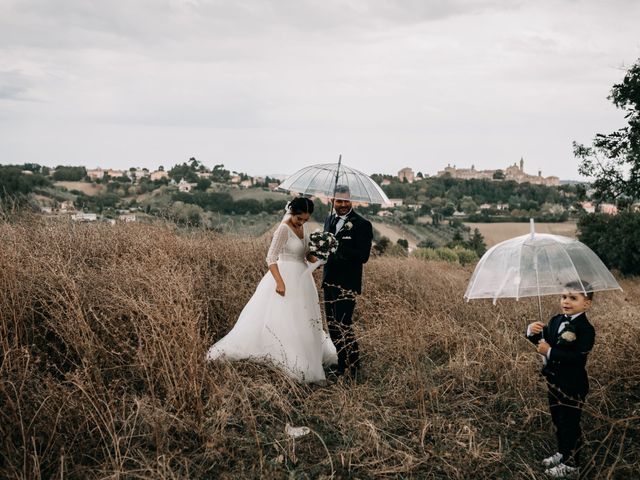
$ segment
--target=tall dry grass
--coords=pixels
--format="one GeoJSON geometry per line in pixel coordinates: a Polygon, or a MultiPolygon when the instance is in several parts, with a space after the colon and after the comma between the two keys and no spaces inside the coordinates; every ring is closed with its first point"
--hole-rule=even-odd
{"type": "MultiPolygon", "coordinates": [[[[133,478],[137,479],[178,478],[543,478],[537,461],[555,448],[537,356],[522,335],[523,327],[538,315],[534,302],[463,303],[462,296],[472,269],[413,259],[373,259],[366,267],[366,293],[358,300],[357,329],[364,355],[365,379],[357,385],[305,386],[294,383],[275,370],[248,362],[207,364],[203,358],[208,347],[230,329],[265,270],[266,241],[216,236],[205,232],[185,233],[168,226],[122,225],[118,226],[54,224],[32,219],[0,223],[0,478],[133,478]],[[293,441],[285,432],[285,423],[310,426],[311,434],[293,441]]],[[[640,313],[640,281],[623,280],[624,293],[598,294],[590,317],[597,328],[597,343],[588,363],[593,386],[584,415],[586,478],[637,478],[640,467],[640,313]]],[[[546,315],[555,312],[556,299],[544,301],[546,315]]]]}

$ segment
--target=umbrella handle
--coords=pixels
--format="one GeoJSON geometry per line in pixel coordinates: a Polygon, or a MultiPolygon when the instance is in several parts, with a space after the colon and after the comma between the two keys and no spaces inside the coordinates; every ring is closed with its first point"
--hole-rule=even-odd
{"type": "Polygon", "coordinates": [[[334,209],[335,195],[337,189],[337,185],[339,180],[339,171],[341,164],[341,153],[339,156],[338,166],[336,170],[336,175],[331,203],[331,209],[330,214],[332,213],[334,209]]]}

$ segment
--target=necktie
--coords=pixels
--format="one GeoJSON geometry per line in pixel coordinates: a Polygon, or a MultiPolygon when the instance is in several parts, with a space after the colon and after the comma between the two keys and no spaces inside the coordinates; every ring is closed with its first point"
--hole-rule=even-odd
{"type": "Polygon", "coordinates": [[[337,215],[335,215],[330,225],[329,231],[334,234],[336,233],[336,228],[339,218],[337,215]]]}

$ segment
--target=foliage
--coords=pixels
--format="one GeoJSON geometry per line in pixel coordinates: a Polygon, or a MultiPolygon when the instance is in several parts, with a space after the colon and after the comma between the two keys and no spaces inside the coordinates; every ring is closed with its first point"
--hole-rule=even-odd
{"type": "Polygon", "coordinates": [[[581,160],[579,170],[582,175],[596,178],[592,185],[595,191],[594,196],[601,201],[617,201],[619,207],[629,207],[640,198],[640,59],[629,68],[622,82],[614,85],[608,98],[615,106],[623,111],[629,125],[609,134],[596,134],[592,146],[585,146],[574,142],[574,155],[581,160]]]}
{"type": "Polygon", "coordinates": [[[84,179],[87,175],[86,168],[83,166],[57,166],[54,171],[53,175],[53,179],[57,181],[80,181],[84,179]]]}
{"type": "Polygon", "coordinates": [[[618,270],[625,275],[640,275],[640,213],[624,211],[617,215],[610,215],[599,213],[585,215],[580,218],[578,224],[578,239],[592,249],[609,268],[618,270]]]}
{"type": "Polygon", "coordinates": [[[12,165],[4,166],[0,165],[0,200],[22,196],[24,196],[32,192],[35,188],[49,186],[50,182],[45,177],[39,173],[27,174],[22,173],[22,170],[34,171],[32,168],[34,164],[28,164],[31,168],[23,168],[22,166],[12,165]]]}
{"type": "Polygon", "coordinates": [[[453,248],[445,247],[441,247],[437,248],[417,248],[412,252],[412,256],[423,260],[432,261],[445,261],[451,263],[458,263],[462,265],[472,264],[478,261],[479,257],[474,251],[465,248],[457,247],[453,248]]]}
{"type": "Polygon", "coordinates": [[[408,240],[400,238],[400,239],[397,240],[397,245],[398,245],[404,249],[406,251],[407,251],[409,247],[408,240]]]}
{"type": "Polygon", "coordinates": [[[374,245],[373,248],[376,253],[376,254],[381,255],[385,253],[388,248],[391,244],[390,239],[385,236],[381,236],[374,245]]]}

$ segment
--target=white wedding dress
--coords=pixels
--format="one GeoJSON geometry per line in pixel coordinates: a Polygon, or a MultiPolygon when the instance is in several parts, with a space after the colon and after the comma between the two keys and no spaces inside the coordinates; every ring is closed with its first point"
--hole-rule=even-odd
{"type": "Polygon", "coordinates": [[[313,266],[308,266],[305,259],[308,252],[309,232],[304,224],[304,238],[300,239],[284,221],[277,228],[267,255],[267,265],[276,263],[285,284],[285,297],[276,293],[276,282],[271,272],[267,272],[258,285],[255,292],[244,308],[231,331],[211,347],[207,355],[208,360],[221,358],[232,360],[250,359],[271,362],[297,380],[310,383],[321,383],[325,381],[324,365],[337,364],[336,349],[323,327],[318,295],[312,274],[313,266]]]}

